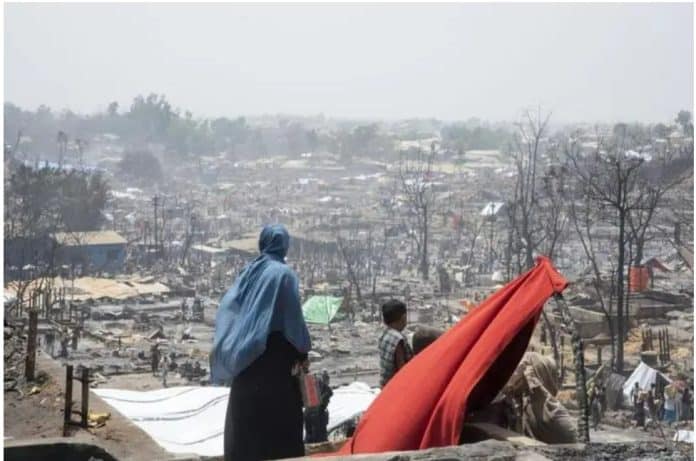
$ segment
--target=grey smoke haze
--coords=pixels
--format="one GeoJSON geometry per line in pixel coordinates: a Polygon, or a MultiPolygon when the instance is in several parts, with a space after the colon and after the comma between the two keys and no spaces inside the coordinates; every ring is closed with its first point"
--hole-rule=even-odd
{"type": "Polygon", "coordinates": [[[195,116],[227,116],[269,113],[283,113],[372,118],[433,117],[463,120],[473,116],[493,120],[514,119],[522,107],[539,104],[554,111],[555,121],[668,121],[680,110],[693,107],[693,28],[691,4],[550,4],[370,5],[309,5],[59,4],[5,4],[5,100],[33,110],[40,104],[82,112],[102,110],[114,99],[127,108],[136,94],[164,93],[175,106],[191,110],[195,116]]]}

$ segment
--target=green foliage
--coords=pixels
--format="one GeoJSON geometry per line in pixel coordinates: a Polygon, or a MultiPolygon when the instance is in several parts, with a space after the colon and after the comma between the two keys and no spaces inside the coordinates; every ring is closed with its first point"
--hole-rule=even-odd
{"type": "Polygon", "coordinates": [[[148,141],[163,141],[168,131],[170,123],[175,116],[172,110],[171,106],[163,95],[159,96],[153,93],[144,98],[142,95],[135,98],[129,112],[125,115],[134,122],[139,129],[141,135],[148,141]]]}
{"type": "Polygon", "coordinates": [[[653,128],[653,131],[655,135],[659,138],[667,138],[671,131],[671,129],[667,126],[661,123],[657,123],[653,128]]]}
{"type": "Polygon", "coordinates": [[[250,131],[246,124],[246,120],[242,117],[233,120],[224,117],[215,119],[209,123],[210,133],[213,139],[213,147],[216,152],[234,150],[235,146],[245,143],[251,135],[250,131]]]}
{"type": "Polygon", "coordinates": [[[97,229],[103,220],[102,212],[105,207],[109,190],[106,182],[100,174],[87,174],[73,171],[64,175],[58,185],[58,193],[61,198],[59,205],[63,223],[70,231],[76,231],[97,229]]]}
{"type": "Polygon", "coordinates": [[[337,133],[338,147],[338,152],[343,162],[350,162],[353,157],[374,157],[381,158],[393,152],[393,141],[387,136],[381,133],[377,124],[371,124],[358,126],[351,130],[342,130],[337,133]]]}
{"type": "Polygon", "coordinates": [[[122,174],[139,180],[159,182],[163,179],[163,174],[161,164],[158,158],[150,152],[145,150],[134,151],[126,152],[119,163],[119,169],[122,174]]]}
{"type": "Polygon", "coordinates": [[[18,237],[38,237],[48,233],[62,230],[77,231],[98,229],[103,219],[102,212],[106,205],[109,189],[108,184],[100,174],[77,171],[66,171],[46,167],[37,170],[20,164],[11,174],[6,183],[5,190],[5,217],[7,238],[18,237]]]}
{"type": "Polygon", "coordinates": [[[499,149],[504,145],[511,140],[511,133],[503,128],[491,128],[491,126],[479,124],[472,126],[462,123],[456,123],[442,127],[441,134],[443,141],[443,146],[456,152],[465,152],[469,150],[490,150],[499,149]]]}
{"type": "Polygon", "coordinates": [[[615,139],[623,139],[642,140],[647,141],[650,137],[650,130],[648,126],[636,123],[631,124],[621,123],[617,123],[613,128],[613,135],[615,139]]]}
{"type": "Polygon", "coordinates": [[[118,102],[115,102],[115,101],[110,103],[107,109],[107,113],[109,117],[114,117],[118,115],[118,110],[119,106],[118,102]]]}
{"type": "Polygon", "coordinates": [[[685,110],[681,110],[678,114],[675,121],[682,127],[683,131],[686,136],[693,136],[693,130],[692,115],[690,111],[685,110]]]}

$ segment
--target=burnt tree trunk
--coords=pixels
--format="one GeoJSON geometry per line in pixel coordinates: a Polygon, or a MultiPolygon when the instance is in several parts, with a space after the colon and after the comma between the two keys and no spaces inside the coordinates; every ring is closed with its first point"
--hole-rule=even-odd
{"type": "Polygon", "coordinates": [[[27,381],[33,381],[35,377],[36,351],[37,332],[38,314],[38,309],[33,305],[29,312],[28,338],[27,345],[27,354],[25,364],[25,377],[27,381]]]}
{"type": "Polygon", "coordinates": [[[578,403],[579,413],[577,425],[578,437],[582,442],[587,443],[590,441],[589,434],[589,422],[590,410],[588,401],[587,386],[587,380],[584,363],[584,348],[582,339],[579,334],[573,318],[562,295],[558,294],[555,297],[557,311],[562,319],[562,324],[566,333],[570,335],[574,359],[576,394],[578,403]]]}
{"type": "Polygon", "coordinates": [[[428,218],[428,209],[426,204],[423,208],[423,238],[420,267],[420,270],[423,280],[428,280],[429,276],[428,259],[428,225],[429,227],[428,218]]]}
{"type": "Polygon", "coordinates": [[[617,274],[617,334],[616,369],[617,373],[622,374],[624,366],[624,339],[625,335],[624,324],[624,274],[625,252],[624,242],[625,230],[625,212],[619,210],[619,224],[617,274]]]}

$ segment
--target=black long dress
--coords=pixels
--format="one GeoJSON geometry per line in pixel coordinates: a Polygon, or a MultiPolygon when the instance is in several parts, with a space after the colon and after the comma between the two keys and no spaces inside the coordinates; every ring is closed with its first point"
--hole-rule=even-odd
{"type": "Polygon", "coordinates": [[[265,352],[233,380],[226,415],[224,439],[225,461],[256,461],[287,458],[304,456],[302,400],[298,380],[291,375],[291,368],[296,362],[304,357],[287,341],[282,333],[274,332],[268,336],[265,352]]]}

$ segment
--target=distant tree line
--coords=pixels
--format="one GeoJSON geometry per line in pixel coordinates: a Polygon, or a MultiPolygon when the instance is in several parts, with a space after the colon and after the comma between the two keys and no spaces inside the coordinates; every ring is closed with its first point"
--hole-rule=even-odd
{"type": "Polygon", "coordinates": [[[104,220],[104,212],[109,192],[109,185],[101,174],[74,170],[68,171],[47,167],[37,168],[19,164],[15,169],[6,170],[4,204],[5,239],[20,238],[39,238],[51,233],[62,231],[73,232],[99,229],[104,220]]]}
{"type": "Polygon", "coordinates": [[[194,118],[192,112],[174,108],[164,95],[151,94],[147,96],[137,96],[125,112],[116,101],[108,104],[106,111],[89,115],[77,114],[68,110],[56,112],[43,104],[34,111],[23,109],[11,103],[5,103],[5,150],[32,158],[64,160],[69,145],[84,149],[86,141],[100,135],[116,135],[126,151],[144,151],[154,144],[161,146],[167,156],[178,158],[222,153],[234,158],[247,159],[282,155],[296,157],[309,152],[327,152],[339,155],[345,162],[356,156],[379,156],[393,153],[394,140],[375,124],[348,123],[330,131],[314,123],[308,123],[288,117],[278,117],[274,123],[251,124],[244,117],[194,118]]]}
{"type": "Polygon", "coordinates": [[[148,151],[153,144],[159,145],[167,156],[178,158],[223,154],[233,158],[246,159],[280,156],[298,157],[304,153],[331,153],[339,156],[341,161],[348,163],[355,157],[366,157],[398,161],[397,141],[404,139],[420,139],[440,136],[444,147],[451,151],[462,153],[472,149],[498,149],[510,140],[511,131],[501,126],[494,126],[475,120],[464,123],[445,124],[436,120],[406,120],[390,124],[355,121],[343,121],[328,123],[322,117],[316,119],[285,116],[267,117],[260,124],[242,117],[196,118],[190,111],[175,108],[164,95],[153,94],[136,96],[128,108],[122,108],[117,101],[109,103],[105,111],[92,114],[77,114],[69,110],[55,111],[43,104],[33,111],[23,109],[11,103],[5,103],[5,149],[31,158],[52,159],[62,162],[73,152],[72,158],[82,155],[82,151],[90,147],[89,141],[100,135],[116,135],[126,151],[148,151]]]}
{"type": "Polygon", "coordinates": [[[443,145],[455,152],[462,154],[469,150],[494,150],[499,149],[508,143],[512,140],[512,131],[503,127],[494,127],[487,124],[479,123],[452,123],[443,127],[441,131],[443,145]]]}

